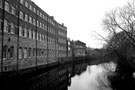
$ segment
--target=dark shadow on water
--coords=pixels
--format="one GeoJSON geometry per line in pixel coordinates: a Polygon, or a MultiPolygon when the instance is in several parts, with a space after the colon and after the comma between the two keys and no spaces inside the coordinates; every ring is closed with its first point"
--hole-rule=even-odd
{"type": "Polygon", "coordinates": [[[111,82],[111,86],[113,89],[114,90],[135,90],[135,79],[133,75],[133,71],[134,73],[133,69],[130,64],[125,61],[127,60],[123,60],[123,62],[118,62],[118,64],[116,68],[116,72],[115,70],[114,75],[110,76],[108,76],[109,81],[111,82]]]}

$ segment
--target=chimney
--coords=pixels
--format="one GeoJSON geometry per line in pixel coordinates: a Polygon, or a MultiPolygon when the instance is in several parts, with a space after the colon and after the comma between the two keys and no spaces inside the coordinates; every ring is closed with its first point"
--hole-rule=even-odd
{"type": "Polygon", "coordinates": [[[62,26],[64,26],[64,23],[62,23],[62,26]]]}

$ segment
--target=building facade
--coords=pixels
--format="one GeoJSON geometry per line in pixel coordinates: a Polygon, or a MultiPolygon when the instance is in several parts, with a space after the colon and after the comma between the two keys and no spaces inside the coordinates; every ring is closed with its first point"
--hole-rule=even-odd
{"type": "Polygon", "coordinates": [[[86,44],[83,42],[78,40],[76,41],[72,41],[72,45],[73,43],[72,47],[74,55],[74,57],[82,57],[86,56],[86,44]]]}
{"type": "Polygon", "coordinates": [[[53,16],[48,15],[47,13],[30,0],[0,0],[0,70],[1,72],[17,70],[33,67],[47,64],[56,62],[62,57],[66,57],[66,49],[67,31],[67,27],[64,26],[64,24],[61,24],[54,20],[53,16]]]}

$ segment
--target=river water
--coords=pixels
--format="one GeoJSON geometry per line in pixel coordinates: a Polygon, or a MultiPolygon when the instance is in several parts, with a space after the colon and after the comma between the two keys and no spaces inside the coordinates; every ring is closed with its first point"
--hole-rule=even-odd
{"type": "Polygon", "coordinates": [[[110,63],[106,63],[97,65],[93,65],[87,66],[87,67],[86,71],[83,72],[79,75],[75,75],[75,76],[71,78],[71,84],[72,85],[68,86],[68,90],[112,90],[110,86],[110,83],[107,78],[108,75],[112,75],[115,70],[116,64],[115,64],[111,62],[110,63]]]}

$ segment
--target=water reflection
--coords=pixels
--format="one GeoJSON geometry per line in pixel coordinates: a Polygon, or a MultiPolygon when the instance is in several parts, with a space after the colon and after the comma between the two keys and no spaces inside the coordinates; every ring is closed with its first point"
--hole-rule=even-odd
{"type": "MultiPolygon", "coordinates": [[[[111,72],[115,70],[115,64],[111,63],[102,64],[98,65],[93,65],[87,66],[87,64],[85,63],[80,63],[82,64],[78,64],[74,65],[75,64],[67,65],[59,66],[59,67],[52,69],[47,72],[40,74],[35,77],[32,77],[33,74],[22,77],[21,76],[15,79],[13,83],[13,81],[8,82],[9,84],[13,89],[14,90],[111,90],[111,88],[109,86],[109,82],[107,79],[107,75],[111,75],[112,74],[111,72]],[[14,88],[15,87],[17,88],[14,88]]],[[[40,70],[43,72],[44,72],[44,70],[40,70]]]]}
{"type": "Polygon", "coordinates": [[[112,90],[109,85],[110,85],[110,84],[107,78],[107,75],[111,75],[112,73],[112,71],[114,71],[116,66],[115,64],[111,62],[112,63],[108,63],[97,65],[87,66],[87,67],[86,71],[82,73],[79,75],[74,76],[71,80],[71,86],[68,87],[68,90],[112,90]]]}

